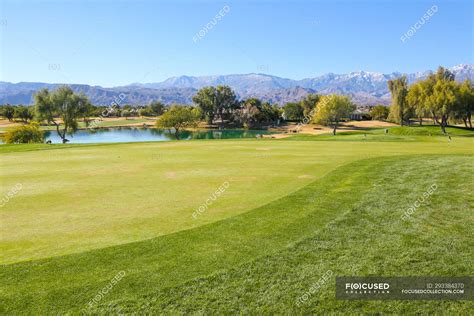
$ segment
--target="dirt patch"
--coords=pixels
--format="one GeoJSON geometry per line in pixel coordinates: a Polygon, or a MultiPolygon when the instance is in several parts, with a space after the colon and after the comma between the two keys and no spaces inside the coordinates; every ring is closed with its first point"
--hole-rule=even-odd
{"type": "Polygon", "coordinates": [[[275,134],[267,135],[263,135],[263,138],[278,139],[285,138],[290,136],[290,134],[285,134],[281,133],[283,134],[275,134]]]}
{"type": "Polygon", "coordinates": [[[165,173],[165,177],[168,179],[176,179],[177,177],[177,176],[176,172],[174,172],[170,171],[172,172],[167,172],[165,173]]]}
{"type": "Polygon", "coordinates": [[[0,128],[7,128],[15,126],[23,125],[22,123],[12,122],[9,121],[5,119],[0,119],[0,128]]]}
{"type": "Polygon", "coordinates": [[[277,130],[282,131],[282,133],[280,134],[274,134],[271,136],[282,135],[277,138],[282,138],[287,137],[301,133],[306,134],[310,134],[315,135],[327,133],[331,132],[331,129],[327,127],[319,125],[313,124],[300,125],[296,124],[290,124],[283,126],[277,130]]]}
{"type": "MultiPolygon", "coordinates": [[[[315,124],[297,125],[299,124],[289,124],[278,128],[273,130],[281,131],[281,134],[272,134],[276,138],[280,138],[287,137],[292,135],[301,134],[308,134],[315,135],[332,133],[333,129],[329,127],[315,124]]],[[[366,128],[383,128],[395,126],[397,125],[389,122],[373,120],[374,121],[351,121],[342,123],[338,126],[337,131],[359,131],[366,128]]]]}
{"type": "Polygon", "coordinates": [[[397,126],[397,124],[392,123],[388,122],[375,120],[370,120],[372,121],[352,121],[344,123],[343,126],[359,128],[379,128],[397,126]]]}
{"type": "Polygon", "coordinates": [[[305,174],[306,175],[302,175],[298,176],[298,179],[312,179],[316,178],[314,176],[305,174]]]}

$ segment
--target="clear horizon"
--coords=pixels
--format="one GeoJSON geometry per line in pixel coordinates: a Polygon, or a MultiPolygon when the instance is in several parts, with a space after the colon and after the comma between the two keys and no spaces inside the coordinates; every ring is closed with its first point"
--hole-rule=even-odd
{"type": "Polygon", "coordinates": [[[89,2],[31,1],[3,1],[1,5],[1,81],[20,82],[75,83],[106,87],[122,86],[134,83],[160,82],[170,77],[187,76],[205,76],[258,73],[296,80],[316,77],[329,73],[341,74],[360,71],[384,73],[410,73],[434,70],[440,65],[450,67],[462,64],[473,64],[473,46],[472,1],[409,2],[341,1],[333,3],[323,1],[286,3],[282,1],[255,1],[233,2],[202,1],[194,2],[182,1],[175,3],[164,1],[153,3],[148,1],[130,2],[93,1],[89,2]]]}

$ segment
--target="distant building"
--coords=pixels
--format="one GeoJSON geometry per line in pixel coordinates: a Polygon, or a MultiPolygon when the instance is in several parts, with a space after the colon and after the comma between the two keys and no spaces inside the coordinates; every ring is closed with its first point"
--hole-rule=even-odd
{"type": "Polygon", "coordinates": [[[349,117],[351,121],[352,120],[356,120],[358,121],[363,120],[363,115],[367,113],[360,111],[362,110],[357,109],[352,113],[351,113],[349,117]]]}
{"type": "Polygon", "coordinates": [[[366,119],[369,114],[370,110],[370,106],[358,105],[355,111],[349,116],[350,120],[354,120],[359,121],[366,119]]]}

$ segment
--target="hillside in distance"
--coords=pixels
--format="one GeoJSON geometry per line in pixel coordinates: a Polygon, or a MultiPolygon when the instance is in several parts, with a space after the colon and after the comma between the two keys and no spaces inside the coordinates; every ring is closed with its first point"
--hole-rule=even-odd
{"type": "MultiPolygon", "coordinates": [[[[237,94],[240,99],[256,97],[269,102],[281,105],[286,103],[299,101],[309,93],[327,94],[336,93],[350,96],[354,103],[362,105],[390,104],[390,95],[387,85],[388,80],[400,77],[403,73],[395,72],[388,74],[373,72],[358,71],[345,74],[337,74],[331,73],[316,77],[299,80],[295,80],[264,74],[239,74],[208,76],[186,76],[172,77],[157,83],[134,83],[126,86],[109,88],[79,84],[70,85],[74,91],[86,94],[95,105],[110,105],[122,92],[126,97],[122,104],[145,105],[154,100],[159,100],[166,104],[176,103],[187,104],[192,104],[192,97],[198,89],[206,86],[229,85],[237,94]]],[[[22,82],[18,83],[0,82],[0,104],[33,104],[33,94],[41,88],[55,89],[62,84],[36,83],[22,82]]],[[[450,68],[459,82],[468,79],[474,82],[474,65],[461,64],[450,68]]],[[[412,83],[429,75],[433,70],[406,74],[409,82],[412,83]]]]}

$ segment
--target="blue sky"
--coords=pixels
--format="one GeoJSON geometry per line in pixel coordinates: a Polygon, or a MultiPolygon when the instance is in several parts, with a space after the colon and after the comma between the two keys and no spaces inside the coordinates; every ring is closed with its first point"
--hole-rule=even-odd
{"type": "Polygon", "coordinates": [[[393,71],[410,72],[436,68],[438,65],[451,66],[462,63],[473,63],[473,1],[243,1],[18,1],[2,0],[0,7],[1,37],[1,81],[31,81],[93,84],[107,87],[139,82],[159,82],[171,76],[246,73],[265,73],[295,79],[317,76],[328,72],[341,73],[362,70],[388,73],[393,71]],[[434,4],[438,11],[411,37],[403,42],[401,38],[434,4]],[[192,38],[227,5],[230,10],[203,37],[195,42],[192,38]]]}

